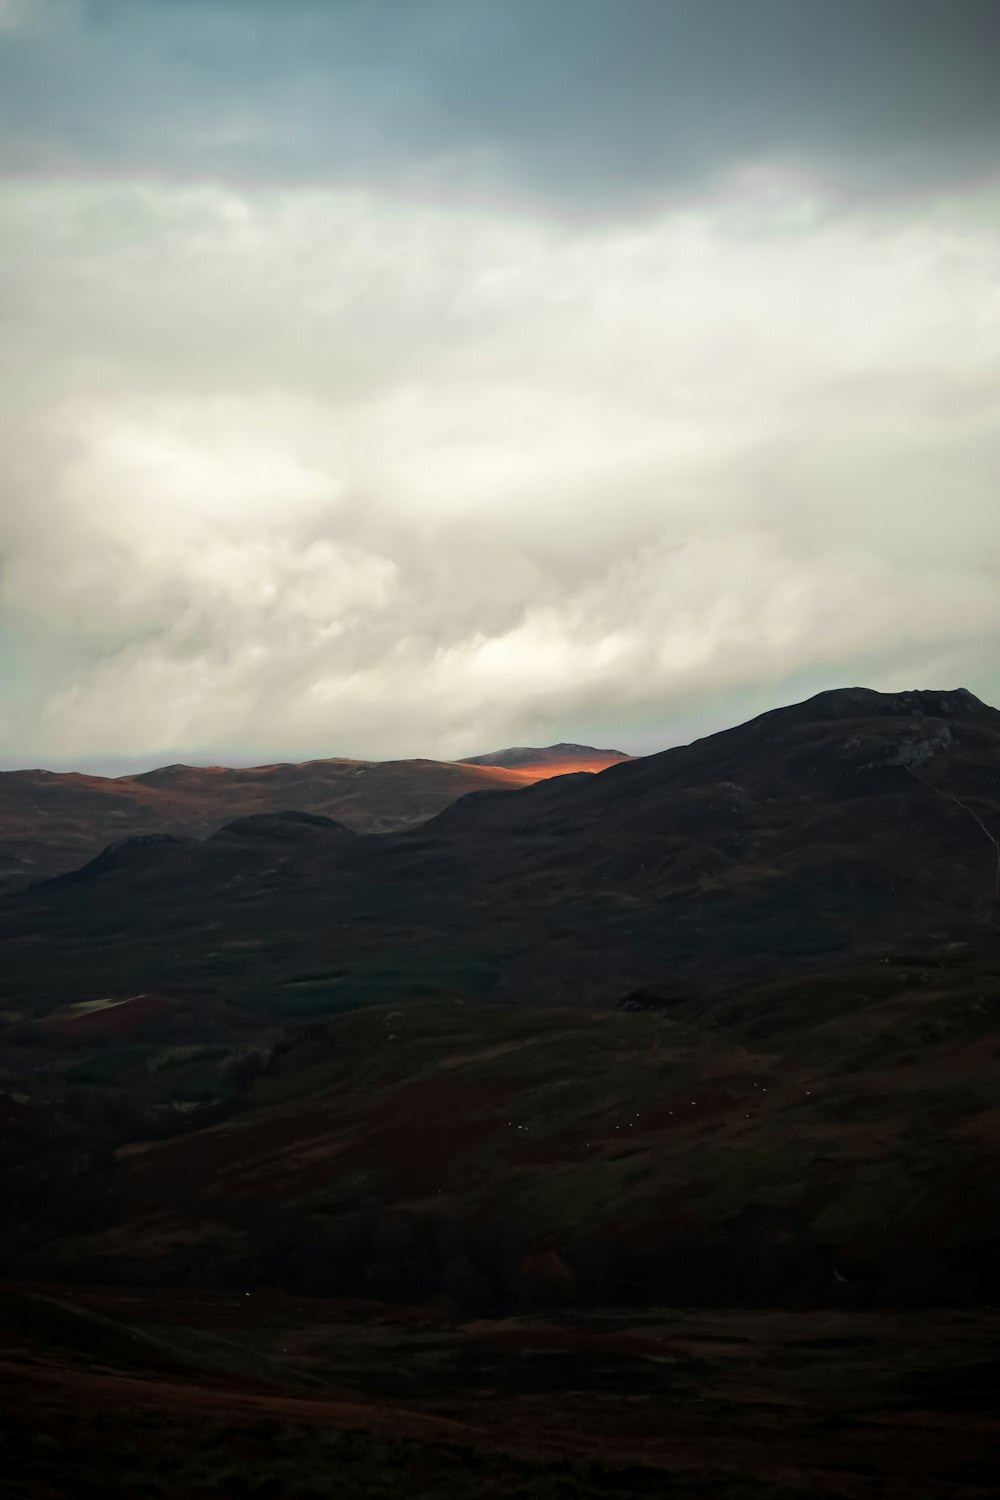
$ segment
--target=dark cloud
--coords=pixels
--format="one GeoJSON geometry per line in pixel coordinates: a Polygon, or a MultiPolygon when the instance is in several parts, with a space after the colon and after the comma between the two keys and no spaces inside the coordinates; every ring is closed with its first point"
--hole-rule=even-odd
{"type": "Polygon", "coordinates": [[[1000,166],[1000,7],[995,0],[509,0],[284,0],[88,0],[8,0],[0,76],[7,169],[25,171],[147,172],[242,179],[333,182],[407,178],[449,186],[529,194],[592,208],[657,198],[761,157],[819,162],[845,191],[882,192],[962,179],[1000,166]]]}

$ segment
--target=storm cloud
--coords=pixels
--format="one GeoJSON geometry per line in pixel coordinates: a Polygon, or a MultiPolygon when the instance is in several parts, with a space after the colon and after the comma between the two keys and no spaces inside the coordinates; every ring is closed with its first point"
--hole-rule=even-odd
{"type": "Polygon", "coordinates": [[[245,182],[367,183],[536,196],[550,209],[577,203],[600,215],[611,204],[655,204],[664,194],[764,157],[821,164],[842,191],[893,190],[995,170],[999,111],[1000,9],[990,0],[588,0],[286,0],[4,0],[0,17],[8,41],[0,72],[5,121],[3,160],[13,170],[220,176],[245,182]]]}
{"type": "Polygon", "coordinates": [[[1000,190],[994,180],[998,103],[987,84],[998,38],[995,6],[603,3],[230,4],[6,2],[0,14],[5,69],[0,235],[4,336],[0,358],[0,754],[8,764],[408,754],[464,755],[502,743],[572,738],[647,750],[827,685],[964,686],[999,698],[1000,190]]]}

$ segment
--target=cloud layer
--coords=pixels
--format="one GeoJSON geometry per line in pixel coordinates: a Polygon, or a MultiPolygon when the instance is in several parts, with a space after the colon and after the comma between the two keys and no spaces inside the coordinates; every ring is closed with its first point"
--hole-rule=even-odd
{"type": "Polygon", "coordinates": [[[760,163],[655,212],[595,220],[369,188],[14,179],[0,190],[0,244],[8,313],[0,372],[0,631],[6,646],[0,758],[84,763],[113,755],[144,764],[174,751],[204,758],[471,753],[501,743],[582,737],[642,750],[823,685],[862,680],[874,686],[964,685],[999,699],[1000,197],[989,188],[871,208],[834,198],[820,177],[760,163]]]}
{"type": "Polygon", "coordinates": [[[996,78],[1000,14],[993,0],[558,0],[126,0],[0,0],[0,166],[16,172],[223,178],[247,184],[277,183],[435,187],[479,198],[502,191],[564,210],[603,215],[610,205],[655,206],[664,195],[727,173],[734,163],[776,158],[822,164],[845,193],[895,192],[996,170],[1000,107],[996,78]]]}

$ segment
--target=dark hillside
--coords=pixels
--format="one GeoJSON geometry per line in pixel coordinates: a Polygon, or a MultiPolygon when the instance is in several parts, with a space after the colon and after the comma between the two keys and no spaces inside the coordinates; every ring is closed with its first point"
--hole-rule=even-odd
{"type": "Polygon", "coordinates": [[[245,816],[204,839],[119,842],[78,874],[41,884],[0,903],[1,1063],[21,1141],[8,1161],[12,1181],[64,1184],[55,1223],[28,1192],[29,1222],[7,1228],[15,1264],[164,1279],[257,1278],[298,1290],[450,1297],[506,1307],[541,1298],[830,1298],[846,1282],[861,1299],[952,1300],[993,1298],[1000,1215],[995,1087],[1000,969],[995,831],[1000,825],[1000,715],[963,692],[885,695],[855,690],[829,694],[663,755],[458,802],[418,830],[364,837],[323,816],[294,812],[245,816]]]}
{"type": "MultiPolygon", "coordinates": [[[[406,967],[434,971],[438,955],[462,953],[479,966],[473,993],[524,1003],[615,1003],[631,990],[667,977],[711,989],[909,947],[925,949],[960,941],[991,951],[997,940],[998,853],[993,830],[1000,828],[1000,715],[966,693],[882,695],[857,689],[831,693],[688,746],[588,775],[546,779],[513,794],[464,798],[415,831],[376,839],[349,838],[333,824],[276,819],[232,825],[205,842],[122,845],[90,868],[101,879],[41,885],[4,903],[0,919],[7,1003],[51,1005],[61,995],[82,1000],[81,986],[144,988],[150,982],[191,980],[237,1002],[261,982],[282,984],[300,970],[331,971],[370,998],[393,1000],[406,967]],[[49,975],[39,975],[33,944],[45,941],[49,975]],[[85,975],[75,961],[83,943],[88,958],[85,975]]],[[[471,993],[457,976],[441,973],[444,992],[471,993]]]]}

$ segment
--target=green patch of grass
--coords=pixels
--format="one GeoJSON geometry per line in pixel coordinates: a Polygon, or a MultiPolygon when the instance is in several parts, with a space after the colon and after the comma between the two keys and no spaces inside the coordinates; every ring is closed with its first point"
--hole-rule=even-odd
{"type": "Polygon", "coordinates": [[[281,1018],[319,1018],[335,1015],[375,1003],[374,999],[342,992],[332,984],[315,988],[287,990],[279,985],[257,986],[240,994],[236,1001],[239,1008],[255,1014],[281,1018]]]}
{"type": "Polygon", "coordinates": [[[855,1164],[842,1189],[813,1221],[812,1228],[818,1236],[836,1241],[850,1238],[860,1231],[872,1232],[883,1224],[896,1230],[900,1221],[913,1206],[920,1190],[902,1161],[895,1159],[855,1164]]]}
{"type": "Polygon", "coordinates": [[[230,1049],[220,1045],[189,1044],[171,1046],[158,1051],[147,1060],[146,1068],[148,1073],[156,1074],[168,1069],[175,1070],[189,1066],[193,1062],[219,1062],[230,1055],[230,1049]]]}
{"type": "Polygon", "coordinates": [[[816,1173],[822,1169],[816,1148],[803,1139],[770,1141],[760,1140],[736,1146],[723,1146],[708,1142],[694,1144],[684,1156],[683,1167],[691,1175],[691,1202],[697,1217],[707,1223],[721,1223],[736,1215],[752,1200],[777,1208],[794,1208],[817,1190],[816,1173]]]}
{"type": "Polygon", "coordinates": [[[87,1085],[99,1087],[119,1085],[131,1077],[143,1074],[148,1068],[150,1060],[159,1049],[148,1045],[128,1045],[116,1047],[103,1047],[72,1063],[64,1075],[67,1083],[71,1085],[87,1085]]]}
{"type": "Polygon", "coordinates": [[[366,1006],[447,996],[485,997],[498,975],[500,956],[494,949],[452,947],[417,950],[411,953],[384,953],[353,960],[334,972],[299,977],[290,982],[258,984],[246,989],[236,1000],[243,1009],[280,1016],[309,1016],[332,1015],[366,1006]]]}
{"type": "Polygon", "coordinates": [[[644,1155],[613,1158],[597,1157],[560,1168],[532,1174],[504,1186],[505,1211],[530,1231],[581,1233],[599,1231],[615,1221],[620,1224],[630,1208],[648,1189],[649,1177],[648,1162],[644,1155]]]}
{"type": "Polygon", "coordinates": [[[9,1340],[25,1341],[32,1345],[53,1346],[87,1364],[180,1372],[187,1363],[160,1337],[139,1332],[102,1315],[74,1307],[52,1298],[22,1291],[11,1287],[1,1287],[0,1292],[0,1325],[9,1340]]]}

